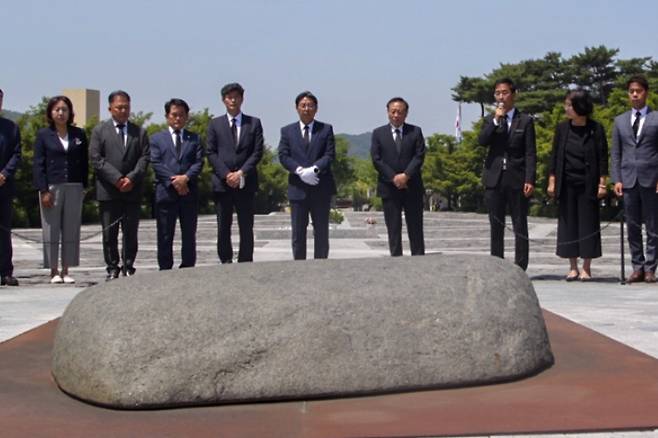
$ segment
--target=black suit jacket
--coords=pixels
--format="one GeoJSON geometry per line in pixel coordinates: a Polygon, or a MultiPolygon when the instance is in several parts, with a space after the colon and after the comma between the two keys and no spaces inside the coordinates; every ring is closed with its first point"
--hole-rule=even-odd
{"type": "Polygon", "coordinates": [[[203,150],[200,140],[199,135],[184,129],[181,137],[181,154],[180,159],[176,154],[175,146],[170,131],[167,129],[154,134],[150,140],[150,154],[151,164],[155,174],[155,202],[196,201],[198,193],[197,181],[203,166],[203,150]],[[186,174],[189,179],[188,184],[189,193],[181,197],[171,184],[171,176],[186,174]]]}
{"type": "Polygon", "coordinates": [[[60,142],[56,129],[49,127],[38,130],[34,147],[33,170],[33,183],[35,188],[41,192],[47,192],[49,185],[71,182],[82,183],[85,188],[88,184],[88,144],[85,131],[75,126],[68,126],[69,147],[66,151],[60,142]]]}
{"type": "MultiPolygon", "coordinates": [[[[587,133],[583,141],[583,145],[585,150],[585,179],[586,192],[591,197],[596,198],[598,190],[599,178],[608,174],[608,148],[606,136],[603,126],[595,121],[588,119],[587,124],[587,133]]],[[[562,183],[564,178],[565,156],[566,145],[570,131],[570,121],[564,121],[557,125],[553,141],[553,146],[548,174],[555,175],[556,179],[556,198],[560,197],[562,183]]]]}
{"type": "Polygon", "coordinates": [[[0,188],[0,198],[8,198],[13,196],[15,191],[14,176],[20,162],[21,157],[20,132],[17,125],[13,122],[7,119],[0,117],[0,172],[6,179],[4,184],[0,188]]]}
{"type": "Polygon", "coordinates": [[[478,138],[479,144],[483,146],[488,146],[488,152],[485,160],[482,178],[483,183],[486,188],[493,188],[498,185],[502,171],[503,159],[507,161],[508,179],[522,191],[524,183],[536,184],[536,147],[534,123],[532,117],[516,109],[509,132],[505,132],[501,126],[495,126],[493,122],[493,114],[486,116],[478,138]]]}
{"type": "Polygon", "coordinates": [[[98,201],[120,200],[130,202],[140,202],[143,187],[143,183],[150,156],[148,137],[145,130],[131,122],[127,122],[127,138],[125,147],[116,131],[112,119],[99,124],[93,129],[90,142],[90,158],[96,173],[96,196],[98,201]],[[133,182],[134,187],[131,191],[122,193],[115,187],[115,183],[122,177],[127,177],[133,182]]]}
{"type": "Polygon", "coordinates": [[[288,178],[288,200],[293,201],[300,201],[312,196],[322,196],[330,199],[332,195],[336,194],[336,186],[333,174],[331,170],[331,164],[335,157],[335,140],[332,125],[315,120],[312,127],[310,145],[305,146],[300,127],[299,121],[281,128],[281,136],[278,151],[279,161],[289,173],[288,178]],[[296,168],[317,166],[319,170],[319,182],[315,187],[304,183],[296,173],[296,168]]]}
{"type": "Polygon", "coordinates": [[[227,173],[242,170],[245,180],[245,185],[242,191],[253,193],[258,189],[257,163],[262,159],[264,145],[263,132],[260,119],[242,114],[242,121],[237,147],[234,142],[228,117],[224,115],[213,119],[208,126],[207,139],[207,148],[208,160],[213,168],[212,181],[213,192],[224,192],[231,189],[226,182],[227,173]]]}
{"type": "Polygon", "coordinates": [[[426,150],[424,138],[420,127],[404,123],[402,130],[402,147],[398,155],[390,124],[382,126],[374,130],[371,139],[371,155],[374,166],[378,172],[377,194],[383,198],[389,198],[399,191],[392,182],[394,175],[404,172],[409,178],[407,191],[423,195],[424,189],[421,172],[426,150]]]}

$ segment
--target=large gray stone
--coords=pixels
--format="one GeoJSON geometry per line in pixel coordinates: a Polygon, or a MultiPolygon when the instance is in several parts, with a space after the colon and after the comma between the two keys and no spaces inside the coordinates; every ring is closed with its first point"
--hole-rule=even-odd
{"type": "Polygon", "coordinates": [[[541,311],[531,283],[523,271],[503,260],[487,256],[430,255],[422,257],[352,259],[238,264],[144,274],[88,288],[74,299],[60,320],[55,339],[52,373],[58,385],[65,391],[86,401],[121,408],[169,407],[187,405],[364,394],[492,383],[528,376],[552,364],[553,359],[541,311]]]}

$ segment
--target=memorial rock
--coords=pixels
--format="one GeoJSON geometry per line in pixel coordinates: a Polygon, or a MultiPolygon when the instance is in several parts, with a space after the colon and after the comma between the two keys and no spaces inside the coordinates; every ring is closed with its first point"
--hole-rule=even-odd
{"type": "Polygon", "coordinates": [[[507,261],[487,256],[463,255],[429,255],[420,257],[319,260],[236,264],[140,274],[87,288],[72,301],[59,322],[54,344],[52,373],[60,388],[73,396],[100,405],[131,409],[360,395],[494,383],[532,375],[553,364],[553,357],[539,304],[527,274],[507,261]]]}

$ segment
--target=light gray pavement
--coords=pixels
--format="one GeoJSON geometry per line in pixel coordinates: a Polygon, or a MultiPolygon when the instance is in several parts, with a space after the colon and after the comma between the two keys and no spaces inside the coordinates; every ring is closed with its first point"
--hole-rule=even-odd
{"type": "MultiPolygon", "coordinates": [[[[658,284],[620,285],[620,261],[619,224],[611,224],[602,230],[603,257],[593,262],[594,281],[587,283],[566,283],[563,279],[569,263],[555,256],[556,220],[530,217],[530,265],[528,270],[542,307],[658,358],[658,284]]],[[[105,274],[98,225],[84,225],[82,232],[83,242],[81,246],[81,266],[70,270],[77,282],[75,286],[49,285],[48,270],[41,268],[42,253],[40,244],[32,242],[41,238],[41,229],[20,229],[14,237],[14,254],[15,274],[21,283],[19,287],[0,287],[0,343],[60,316],[71,299],[85,287],[104,281],[105,274]]],[[[424,221],[427,252],[489,254],[489,226],[487,216],[473,213],[426,212],[424,221]]],[[[345,221],[330,230],[330,258],[386,257],[388,253],[385,227],[382,214],[345,211],[345,221]],[[374,218],[377,224],[367,225],[366,218],[374,218]]],[[[255,262],[291,259],[289,215],[281,213],[255,217],[255,262]]],[[[155,223],[152,219],[140,223],[139,250],[136,265],[138,273],[157,270],[155,223]]],[[[201,216],[197,238],[198,265],[217,265],[216,242],[216,224],[214,216],[201,216]]],[[[658,431],[617,433],[614,437],[658,437],[658,431]]],[[[506,233],[506,254],[513,258],[513,236],[509,229],[506,233]]],[[[234,247],[238,248],[237,220],[234,220],[234,247]]],[[[308,253],[312,255],[312,228],[309,227],[308,253]]],[[[626,276],[630,274],[630,262],[626,248],[626,276]]],[[[175,244],[175,264],[179,259],[179,240],[175,244]]],[[[580,436],[602,437],[610,434],[580,434],[580,436]]],[[[406,239],[402,245],[409,248],[406,239]]]]}

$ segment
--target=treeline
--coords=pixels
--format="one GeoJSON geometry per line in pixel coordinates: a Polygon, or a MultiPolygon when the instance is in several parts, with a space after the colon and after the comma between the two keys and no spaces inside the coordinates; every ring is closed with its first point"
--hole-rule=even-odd
{"type": "MultiPolygon", "coordinates": [[[[526,60],[512,64],[503,64],[479,77],[461,77],[453,89],[453,99],[457,102],[480,104],[482,116],[489,105],[493,104],[493,82],[500,77],[508,77],[515,81],[519,89],[516,107],[534,115],[536,119],[538,163],[537,168],[537,188],[531,209],[532,215],[554,215],[554,207],[548,203],[545,192],[548,163],[555,126],[564,118],[563,100],[568,88],[578,86],[588,89],[597,103],[593,117],[602,123],[610,136],[614,117],[628,109],[625,81],[631,75],[641,73],[648,77],[653,91],[658,87],[658,62],[649,57],[626,59],[617,59],[618,50],[599,46],[586,49],[582,52],[565,59],[560,53],[549,52],[543,58],[526,60]]],[[[461,211],[484,211],[482,187],[480,181],[482,165],[486,151],[476,143],[481,122],[475,122],[470,131],[465,131],[461,142],[457,143],[452,135],[434,134],[427,139],[428,149],[423,174],[428,196],[426,207],[435,206],[438,199],[442,199],[444,208],[461,211]]],[[[18,196],[15,201],[14,225],[36,227],[40,225],[37,195],[32,186],[32,167],[33,147],[37,130],[46,125],[44,114],[47,98],[18,118],[18,123],[21,129],[23,158],[17,177],[18,196]]],[[[381,208],[381,201],[375,196],[376,174],[370,160],[349,156],[349,144],[344,138],[336,136],[336,158],[333,168],[338,187],[338,202],[349,201],[356,208],[381,208]]],[[[279,210],[286,205],[287,174],[276,158],[276,145],[267,147],[259,167],[259,190],[256,196],[256,213],[267,213],[279,210]]],[[[201,213],[213,213],[210,173],[211,167],[206,163],[200,181],[201,213]]],[[[208,124],[213,116],[206,110],[191,113],[188,128],[200,134],[204,141],[208,124]]],[[[99,220],[92,181],[83,206],[83,221],[90,222],[99,220]]],[[[142,212],[143,217],[152,217],[153,173],[149,168],[142,212]]],[[[137,113],[130,119],[142,126],[151,120],[152,113],[137,113]]],[[[150,135],[167,127],[164,122],[159,124],[149,124],[146,129],[150,135]]],[[[609,217],[617,212],[609,201],[603,217],[609,217]]],[[[649,104],[658,109],[658,96],[650,94],[649,104]]],[[[95,121],[91,121],[85,128],[89,137],[95,121]]]]}

